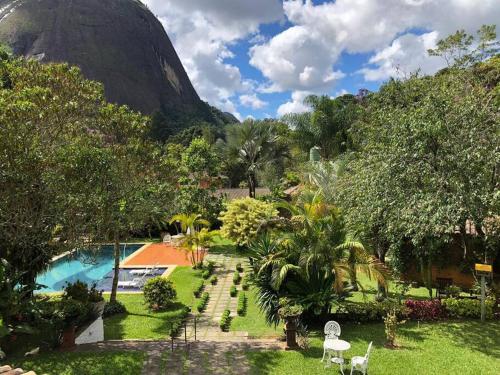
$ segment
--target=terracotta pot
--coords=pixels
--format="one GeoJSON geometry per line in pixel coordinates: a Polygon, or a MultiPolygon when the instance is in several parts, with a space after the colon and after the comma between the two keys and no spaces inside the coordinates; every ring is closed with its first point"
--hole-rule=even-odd
{"type": "Polygon", "coordinates": [[[76,336],[76,326],[72,326],[67,328],[63,331],[61,348],[64,349],[68,349],[73,348],[77,345],[75,344],[76,336]]]}

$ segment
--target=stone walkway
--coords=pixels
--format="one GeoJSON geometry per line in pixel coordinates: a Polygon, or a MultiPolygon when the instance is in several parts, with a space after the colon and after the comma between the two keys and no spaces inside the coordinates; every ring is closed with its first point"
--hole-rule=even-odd
{"type": "Polygon", "coordinates": [[[80,352],[91,351],[141,351],[147,353],[147,357],[144,363],[141,375],[178,375],[187,374],[191,375],[214,374],[233,374],[244,375],[249,373],[250,369],[245,353],[251,350],[283,350],[283,344],[273,339],[267,340],[247,340],[243,342],[200,341],[194,342],[189,342],[187,346],[180,339],[175,343],[173,352],[171,348],[171,341],[141,341],[137,340],[109,341],[93,344],[80,345],[76,350],[80,352]]]}
{"type": "MultiPolygon", "coordinates": [[[[241,263],[244,269],[248,269],[248,259],[244,258],[229,257],[219,254],[209,254],[205,260],[212,261],[217,265],[214,274],[218,277],[218,281],[216,285],[212,285],[207,281],[204,291],[209,292],[210,298],[206,309],[201,315],[197,317],[196,340],[227,341],[240,341],[248,338],[248,332],[238,331],[222,332],[219,326],[220,321],[223,311],[227,308],[230,310],[232,319],[237,315],[237,305],[238,297],[230,297],[230,289],[233,284],[233,276],[237,263],[241,263]]],[[[194,315],[188,319],[187,335],[189,340],[194,339],[194,315]]],[[[241,293],[241,285],[237,285],[237,290],[241,293]]],[[[185,337],[182,331],[180,337],[185,337]]],[[[244,273],[240,273],[243,277],[244,273]]]]}

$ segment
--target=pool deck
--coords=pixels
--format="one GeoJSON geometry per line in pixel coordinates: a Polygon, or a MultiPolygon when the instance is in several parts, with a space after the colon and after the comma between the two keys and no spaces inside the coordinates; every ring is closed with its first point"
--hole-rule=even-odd
{"type": "Polygon", "coordinates": [[[135,268],[146,268],[154,266],[158,268],[168,268],[162,276],[167,278],[173,270],[178,266],[190,266],[191,262],[188,256],[188,253],[180,248],[164,243],[147,243],[125,259],[120,264],[120,268],[124,269],[135,268]]]}

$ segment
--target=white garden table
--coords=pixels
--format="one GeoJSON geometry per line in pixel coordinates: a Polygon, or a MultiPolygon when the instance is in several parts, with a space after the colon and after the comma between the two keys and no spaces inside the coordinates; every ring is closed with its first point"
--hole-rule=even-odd
{"type": "Polygon", "coordinates": [[[335,354],[335,358],[333,358],[334,362],[341,366],[341,371],[343,374],[343,366],[344,362],[343,357],[343,352],[349,350],[351,346],[347,341],[342,340],[338,339],[332,340],[331,339],[324,342],[324,348],[326,351],[328,356],[327,359],[327,367],[331,366],[332,360],[332,352],[336,353],[335,354]]]}

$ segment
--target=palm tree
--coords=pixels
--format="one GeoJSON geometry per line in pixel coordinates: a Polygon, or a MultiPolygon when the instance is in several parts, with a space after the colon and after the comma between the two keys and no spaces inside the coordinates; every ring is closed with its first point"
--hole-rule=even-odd
{"type": "Polygon", "coordinates": [[[190,233],[194,233],[197,229],[203,226],[210,226],[210,222],[204,219],[198,214],[186,214],[176,214],[169,220],[169,224],[173,224],[176,223],[180,224],[181,232],[185,234],[189,231],[190,233]]]}
{"type": "Polygon", "coordinates": [[[249,196],[255,199],[255,190],[257,186],[257,172],[264,169],[268,166],[283,159],[287,154],[287,149],[280,140],[273,123],[248,120],[242,124],[229,127],[227,133],[227,140],[226,147],[229,157],[237,158],[244,167],[246,172],[249,190],[249,196]]]}
{"type": "Polygon", "coordinates": [[[267,238],[256,242],[250,247],[254,254],[254,271],[256,275],[256,284],[259,290],[258,303],[266,314],[267,321],[276,323],[279,319],[277,312],[277,302],[280,297],[287,297],[303,307],[306,312],[316,315],[329,313],[333,301],[342,295],[345,280],[353,277],[353,271],[362,272],[382,283],[387,279],[388,273],[385,267],[374,257],[367,252],[362,244],[346,232],[339,211],[334,207],[327,205],[315,194],[308,200],[295,205],[285,203],[280,206],[289,210],[292,215],[291,220],[292,230],[286,232],[273,239],[267,238]]]}
{"type": "Polygon", "coordinates": [[[201,218],[201,215],[197,214],[177,214],[172,217],[169,222],[170,224],[179,223],[181,228],[181,232],[185,234],[181,243],[183,249],[190,254],[190,258],[191,262],[194,267],[201,263],[206,249],[211,244],[216,233],[215,231],[210,232],[207,228],[199,229],[204,226],[209,227],[211,222],[201,218]]]}

